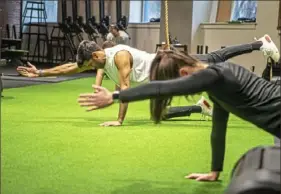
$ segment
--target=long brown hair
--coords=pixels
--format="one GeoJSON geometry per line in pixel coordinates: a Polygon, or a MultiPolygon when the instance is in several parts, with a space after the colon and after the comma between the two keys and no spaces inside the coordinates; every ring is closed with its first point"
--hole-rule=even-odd
{"type": "MultiPolygon", "coordinates": [[[[199,61],[192,57],[186,53],[183,53],[176,50],[166,50],[164,51],[159,51],[156,56],[152,62],[150,72],[150,81],[163,80],[167,80],[174,79],[180,77],[179,71],[181,67],[186,66],[195,66],[199,61]]],[[[151,99],[150,102],[150,107],[151,119],[155,121],[155,123],[159,123],[162,119],[167,106],[169,106],[172,100],[172,97],[168,98],[163,98],[151,99]]]]}

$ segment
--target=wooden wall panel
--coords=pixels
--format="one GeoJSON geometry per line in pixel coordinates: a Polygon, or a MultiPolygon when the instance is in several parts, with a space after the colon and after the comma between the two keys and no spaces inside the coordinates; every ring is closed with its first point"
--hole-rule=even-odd
{"type": "Polygon", "coordinates": [[[278,20],[278,24],[277,29],[280,30],[281,28],[281,0],[279,0],[279,9],[278,20]]]}
{"type": "Polygon", "coordinates": [[[226,22],[230,20],[231,14],[232,5],[232,1],[219,0],[218,5],[217,15],[216,22],[226,22]]]}

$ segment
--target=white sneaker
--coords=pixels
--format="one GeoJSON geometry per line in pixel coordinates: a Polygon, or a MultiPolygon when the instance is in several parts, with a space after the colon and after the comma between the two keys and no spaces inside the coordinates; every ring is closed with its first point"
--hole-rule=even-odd
{"type": "Polygon", "coordinates": [[[269,57],[270,57],[276,62],[278,62],[280,58],[280,54],[278,50],[278,49],[275,44],[271,39],[269,35],[265,34],[264,36],[257,40],[255,37],[256,42],[257,41],[262,41],[263,43],[263,44],[260,49],[263,52],[264,56],[269,57]]]}
{"type": "Polygon", "coordinates": [[[212,108],[209,102],[202,96],[201,96],[200,100],[195,104],[199,106],[202,108],[202,115],[205,119],[206,115],[208,117],[212,117],[212,108]]]}

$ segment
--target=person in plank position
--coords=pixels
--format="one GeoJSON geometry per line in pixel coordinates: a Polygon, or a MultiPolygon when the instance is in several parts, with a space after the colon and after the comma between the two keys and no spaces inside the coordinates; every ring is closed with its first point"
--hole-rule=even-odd
{"type": "MultiPolygon", "coordinates": [[[[153,120],[157,123],[161,121],[168,105],[173,96],[186,96],[206,92],[214,103],[211,136],[211,146],[212,154],[211,171],[208,173],[193,173],[187,176],[188,179],[195,179],[199,181],[217,181],[222,170],[223,172],[223,165],[225,153],[226,135],[229,114],[231,113],[251,123],[267,132],[273,136],[280,138],[280,120],[281,114],[280,110],[281,102],[281,90],[280,86],[270,82],[256,75],[252,72],[239,65],[228,62],[222,62],[216,63],[200,61],[189,55],[185,55],[176,51],[170,51],[162,51],[158,53],[151,64],[150,75],[151,82],[133,88],[120,91],[110,92],[106,89],[99,86],[94,86],[96,93],[91,93],[81,94],[78,101],[82,107],[86,107],[90,110],[108,107],[116,101],[123,103],[127,103],[142,100],[150,99],[151,105],[150,113],[153,120]]],[[[254,43],[253,47],[261,47],[264,41],[272,44],[270,37],[266,35],[260,41],[254,43]]],[[[280,58],[276,51],[271,57],[276,61],[280,58]]]]}
{"type": "MultiPolygon", "coordinates": [[[[79,46],[77,56],[77,63],[73,64],[68,64],[45,70],[37,70],[33,65],[29,68],[25,67],[19,67],[18,70],[22,75],[29,76],[47,76],[71,73],[77,73],[88,69],[97,68],[98,70],[96,78],[96,85],[101,85],[104,73],[116,84],[116,89],[124,90],[130,87],[131,82],[136,82],[140,84],[149,81],[149,74],[151,63],[154,59],[156,55],[155,53],[151,54],[125,45],[117,45],[111,48],[102,49],[94,42],[88,41],[82,41],[79,46]]],[[[268,50],[267,55],[274,57],[279,56],[278,50],[273,42],[268,42],[268,40],[263,37],[258,41],[248,44],[229,47],[204,55],[194,55],[194,57],[206,62],[219,62],[228,60],[228,59],[242,54],[249,53],[255,50],[262,50],[260,51],[268,50]]],[[[201,113],[210,116],[212,115],[212,110],[208,102],[202,97],[195,106],[175,107],[170,108],[163,117],[167,119],[180,116],[187,116],[193,113],[201,113]]],[[[104,126],[120,126],[124,121],[128,105],[127,103],[120,103],[119,113],[117,121],[111,121],[101,124],[104,126]]]]}

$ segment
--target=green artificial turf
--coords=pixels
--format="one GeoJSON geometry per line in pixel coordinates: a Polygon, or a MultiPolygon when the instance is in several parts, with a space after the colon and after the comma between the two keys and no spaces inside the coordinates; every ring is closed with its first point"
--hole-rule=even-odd
{"type": "MultiPolygon", "coordinates": [[[[5,90],[2,102],[2,171],[1,188],[2,194],[155,194],[219,194],[223,192],[228,183],[231,170],[238,157],[252,147],[263,144],[273,144],[273,138],[252,125],[233,116],[230,119],[227,137],[227,147],[224,171],[220,177],[222,181],[213,183],[199,182],[184,179],[185,175],[194,172],[207,172],[210,168],[210,141],[209,143],[211,121],[200,121],[201,116],[197,114],[180,121],[168,121],[156,126],[149,120],[148,101],[131,103],[124,126],[115,128],[105,128],[97,125],[103,122],[116,119],[118,111],[118,104],[103,110],[87,112],[76,103],[78,94],[92,91],[91,85],[95,79],[81,79],[57,84],[50,84],[5,90]]],[[[113,90],[114,85],[107,79],[103,85],[113,90]]],[[[187,104],[183,98],[174,101],[175,105],[187,104]]]]}

